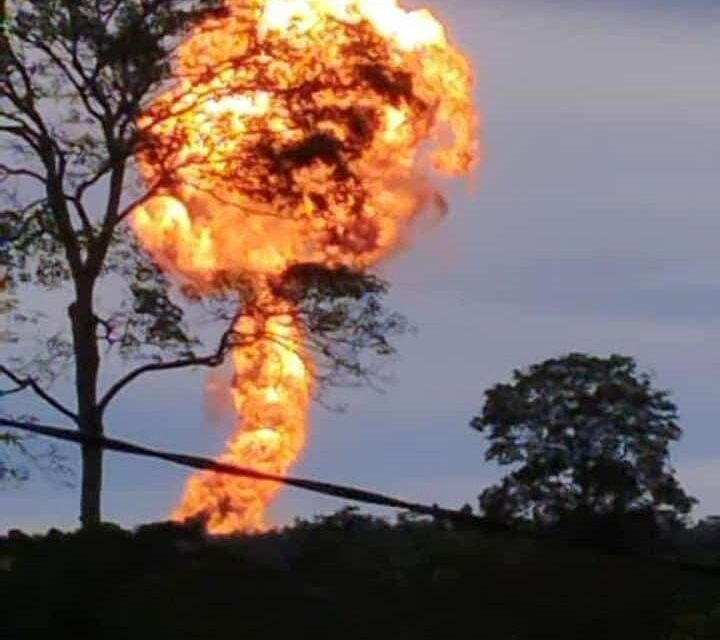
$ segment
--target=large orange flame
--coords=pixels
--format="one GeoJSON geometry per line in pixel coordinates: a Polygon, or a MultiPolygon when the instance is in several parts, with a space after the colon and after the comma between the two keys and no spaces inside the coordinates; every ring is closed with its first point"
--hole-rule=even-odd
{"type": "MultiPolygon", "coordinates": [[[[290,304],[274,296],[267,281],[295,264],[308,263],[363,269],[377,262],[397,245],[409,221],[427,202],[438,197],[430,182],[434,173],[467,174],[476,160],[476,119],[472,101],[472,73],[466,58],[451,45],[445,29],[428,10],[407,11],[394,0],[227,0],[227,11],[204,19],[179,47],[172,86],[149,105],[138,122],[146,138],[137,156],[142,175],[159,192],[134,212],[133,226],[144,245],[164,268],[208,293],[250,281],[255,303],[235,328],[249,339],[234,350],[235,376],[232,393],[241,422],[221,459],[284,475],[305,445],[307,409],[313,390],[313,375],[290,304]]],[[[201,473],[191,478],[174,518],[205,517],[211,533],[263,530],[265,508],[277,486],[201,473]]]]}

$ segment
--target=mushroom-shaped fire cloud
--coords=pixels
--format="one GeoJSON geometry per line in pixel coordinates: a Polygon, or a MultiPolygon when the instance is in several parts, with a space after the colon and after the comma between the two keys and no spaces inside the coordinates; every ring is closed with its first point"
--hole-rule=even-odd
{"type": "MultiPolygon", "coordinates": [[[[395,0],[227,0],[225,10],[207,16],[178,47],[171,85],[148,106],[138,122],[146,140],[137,154],[142,177],[158,192],[133,212],[133,228],[144,246],[164,269],[201,291],[214,292],[238,282],[251,283],[255,311],[242,314],[235,323],[238,334],[262,336],[233,349],[235,372],[232,394],[239,419],[222,460],[278,474],[285,474],[305,445],[307,413],[313,390],[313,371],[304,352],[302,331],[293,318],[292,302],[278,298],[269,282],[295,265],[309,263],[361,271],[377,263],[398,245],[409,222],[426,204],[440,197],[432,184],[437,175],[468,175],[477,157],[477,119],[472,98],[472,70],[467,60],[452,44],[444,26],[427,10],[406,10],[395,0]]],[[[190,479],[175,518],[204,517],[211,532],[258,531],[265,527],[265,509],[278,487],[272,484],[200,473],[190,479]]]]}

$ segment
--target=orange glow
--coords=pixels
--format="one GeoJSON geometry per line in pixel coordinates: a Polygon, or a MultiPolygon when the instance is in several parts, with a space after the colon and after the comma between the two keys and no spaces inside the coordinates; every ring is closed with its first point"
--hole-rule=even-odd
{"type": "MultiPolygon", "coordinates": [[[[312,391],[312,374],[302,357],[301,337],[290,316],[283,314],[284,309],[270,298],[265,300],[263,316],[256,320],[264,326],[258,327],[258,338],[244,347],[235,349],[233,356],[235,375],[232,392],[233,403],[238,414],[242,416],[242,426],[228,442],[227,451],[219,458],[223,462],[242,464],[271,474],[284,475],[303,448],[306,437],[306,413],[312,391]]],[[[230,478],[210,473],[199,473],[190,478],[182,503],[175,511],[174,518],[181,520],[202,514],[206,517],[209,531],[220,534],[241,531],[255,531],[263,528],[265,507],[279,488],[276,484],[241,478],[230,478]]],[[[241,333],[248,331],[247,327],[237,326],[241,333]]]]}
{"type": "MultiPolygon", "coordinates": [[[[232,394],[240,423],[221,460],[284,475],[306,444],[307,412],[313,389],[313,374],[291,306],[273,295],[266,281],[295,264],[310,262],[363,270],[383,258],[397,245],[413,216],[437,194],[430,185],[434,174],[466,175],[477,160],[476,116],[472,101],[472,73],[467,59],[453,47],[442,24],[427,10],[407,11],[395,0],[228,0],[226,14],[213,16],[200,23],[178,49],[173,85],[153,100],[138,121],[147,139],[137,155],[141,172],[148,184],[162,184],[161,190],[133,213],[133,227],[146,248],[165,269],[207,293],[251,281],[255,300],[253,315],[242,316],[235,329],[250,339],[233,353],[235,372],[232,394]]],[[[266,507],[278,487],[272,484],[199,473],[190,479],[175,519],[204,516],[212,533],[263,530],[266,507]]]]}

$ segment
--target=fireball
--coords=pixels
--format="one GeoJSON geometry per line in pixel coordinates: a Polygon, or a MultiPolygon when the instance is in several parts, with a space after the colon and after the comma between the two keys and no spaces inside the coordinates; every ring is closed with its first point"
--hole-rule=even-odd
{"type": "MultiPolygon", "coordinates": [[[[250,282],[256,303],[237,322],[236,331],[249,339],[233,350],[235,374],[231,392],[239,423],[220,460],[284,475],[305,447],[308,409],[313,393],[313,370],[289,302],[278,299],[267,282],[296,264],[309,263],[363,270],[377,263],[397,246],[414,215],[439,196],[433,183],[439,175],[468,175],[477,160],[477,119],[472,100],[473,77],[468,60],[453,46],[443,25],[427,10],[406,11],[396,0],[228,0],[225,12],[206,17],[178,48],[171,85],[148,105],[138,122],[144,139],[137,156],[141,175],[158,193],[133,212],[133,229],[154,259],[177,278],[208,294],[250,282]]],[[[212,533],[264,530],[266,507],[279,488],[273,484],[201,473],[191,477],[174,518],[202,517],[212,533]]]]}

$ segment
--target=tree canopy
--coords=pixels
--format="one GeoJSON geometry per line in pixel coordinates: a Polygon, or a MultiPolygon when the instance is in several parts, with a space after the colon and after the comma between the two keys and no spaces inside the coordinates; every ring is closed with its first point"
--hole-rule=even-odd
{"type": "Polygon", "coordinates": [[[487,391],[483,412],[472,420],[471,426],[485,435],[489,444],[485,459],[515,468],[500,483],[481,493],[481,504],[487,515],[500,519],[529,518],[543,524],[553,524],[573,514],[590,518],[644,511],[682,516],[689,512],[694,502],[679,485],[669,459],[669,445],[681,437],[676,407],[666,391],[654,389],[650,374],[638,372],[635,360],[617,354],[606,358],[574,353],[513,372],[512,382],[497,385],[487,391]]]}

